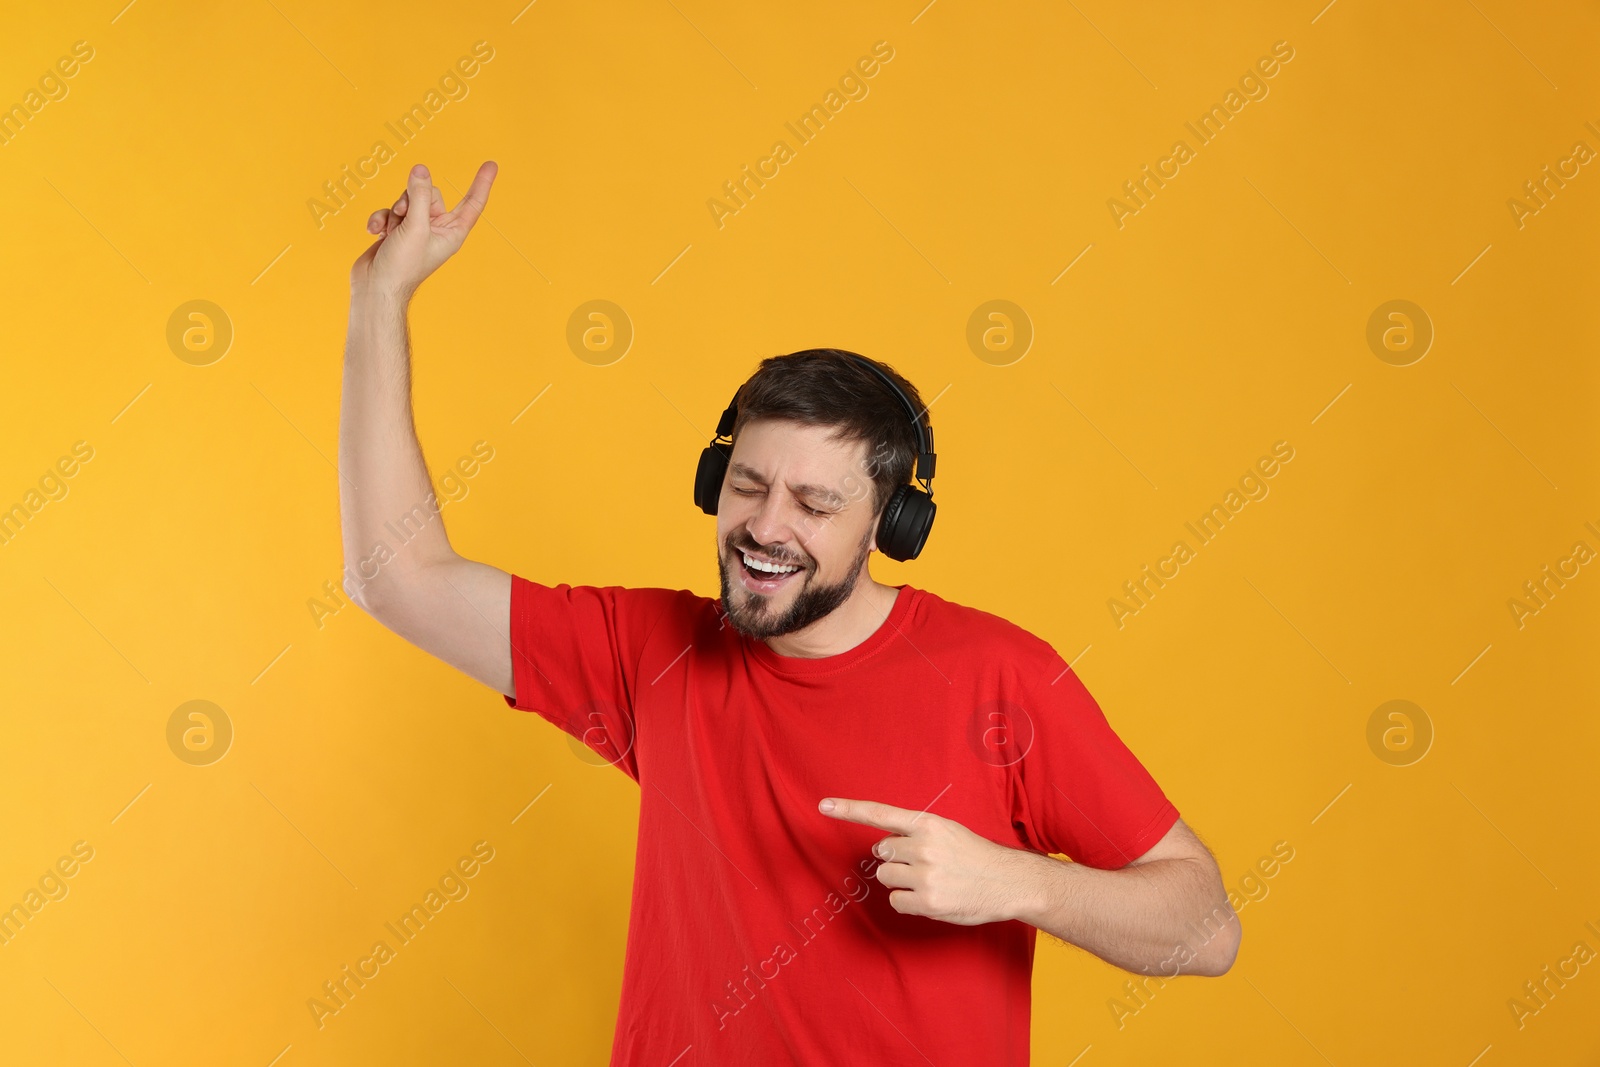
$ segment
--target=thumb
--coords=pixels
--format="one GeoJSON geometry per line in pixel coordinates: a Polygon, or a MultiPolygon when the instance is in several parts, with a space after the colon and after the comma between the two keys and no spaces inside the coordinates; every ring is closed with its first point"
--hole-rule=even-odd
{"type": "Polygon", "coordinates": [[[400,224],[400,229],[408,232],[419,229],[426,231],[429,227],[432,192],[431,177],[425,165],[419,163],[412,168],[408,178],[406,213],[400,224]]]}

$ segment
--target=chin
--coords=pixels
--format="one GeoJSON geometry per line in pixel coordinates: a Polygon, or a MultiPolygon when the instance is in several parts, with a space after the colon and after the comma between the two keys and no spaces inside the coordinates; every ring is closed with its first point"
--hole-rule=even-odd
{"type": "MultiPolygon", "coordinates": [[[[739,632],[756,639],[763,639],[777,635],[772,632],[772,622],[787,610],[788,600],[792,598],[790,590],[785,589],[769,594],[758,593],[745,586],[738,569],[740,564],[724,562],[721,572],[721,599],[724,622],[739,632]]],[[[809,579],[807,575],[794,581],[796,585],[809,579]]]]}

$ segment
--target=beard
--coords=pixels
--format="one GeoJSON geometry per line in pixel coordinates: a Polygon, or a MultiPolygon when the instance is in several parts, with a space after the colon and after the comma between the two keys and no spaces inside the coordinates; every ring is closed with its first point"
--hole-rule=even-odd
{"type": "MultiPolygon", "coordinates": [[[[772,607],[773,596],[754,593],[737,582],[733,570],[743,565],[736,560],[731,565],[719,551],[718,560],[723,610],[727,620],[738,631],[754,639],[766,639],[786,635],[804,628],[833,612],[851,596],[870,550],[872,531],[870,525],[843,579],[831,586],[815,582],[811,571],[790,580],[802,583],[793,601],[786,610],[779,612],[772,607]]],[[[736,554],[741,550],[730,547],[730,551],[736,554]]]]}

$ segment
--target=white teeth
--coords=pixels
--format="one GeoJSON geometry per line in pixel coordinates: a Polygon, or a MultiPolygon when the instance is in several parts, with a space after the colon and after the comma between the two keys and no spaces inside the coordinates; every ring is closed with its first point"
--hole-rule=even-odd
{"type": "Polygon", "coordinates": [[[750,569],[767,573],[778,574],[789,573],[800,569],[796,566],[775,566],[752,558],[747,554],[743,554],[743,560],[750,569]]]}

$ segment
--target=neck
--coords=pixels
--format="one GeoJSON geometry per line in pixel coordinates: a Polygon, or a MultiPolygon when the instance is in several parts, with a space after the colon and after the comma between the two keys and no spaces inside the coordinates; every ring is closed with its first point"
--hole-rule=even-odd
{"type": "Polygon", "coordinates": [[[850,597],[834,611],[803,629],[764,641],[771,650],[780,655],[798,658],[819,658],[841,654],[864,642],[884,624],[902,590],[877,582],[867,575],[865,581],[858,582],[850,597]]]}

